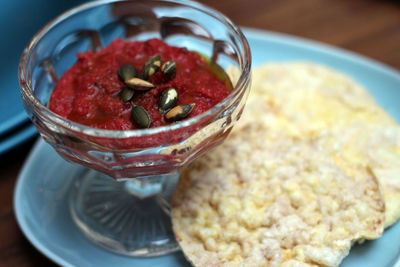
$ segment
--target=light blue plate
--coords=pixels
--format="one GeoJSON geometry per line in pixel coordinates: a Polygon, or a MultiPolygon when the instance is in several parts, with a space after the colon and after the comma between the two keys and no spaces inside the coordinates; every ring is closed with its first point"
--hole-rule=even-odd
{"type": "MultiPolygon", "coordinates": [[[[68,209],[67,198],[73,178],[79,175],[81,167],[69,164],[59,157],[54,150],[41,140],[35,146],[24,166],[17,183],[14,198],[15,211],[19,225],[31,243],[52,260],[63,266],[179,266],[189,266],[181,253],[146,259],[132,258],[116,255],[97,247],[86,240],[72,222],[68,209]]],[[[400,98],[400,73],[376,62],[343,50],[293,37],[264,31],[245,29],[245,33],[251,45],[255,65],[265,62],[276,61],[297,61],[301,60],[321,63],[343,71],[368,88],[382,106],[400,122],[400,109],[398,105],[400,98]]],[[[361,266],[365,267],[388,266],[399,264],[400,252],[400,223],[397,223],[386,231],[380,239],[355,246],[348,257],[343,262],[342,267],[361,266]]]]}

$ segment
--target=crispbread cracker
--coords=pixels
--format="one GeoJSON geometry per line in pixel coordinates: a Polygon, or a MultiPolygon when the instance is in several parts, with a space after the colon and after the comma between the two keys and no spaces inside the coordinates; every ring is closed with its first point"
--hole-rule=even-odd
{"type": "MultiPolygon", "coordinates": [[[[256,100],[262,99],[274,113],[287,119],[296,129],[296,134],[301,137],[309,137],[340,123],[349,123],[355,121],[362,120],[391,126],[396,124],[394,120],[386,114],[384,110],[379,107],[374,100],[363,87],[344,75],[328,68],[319,65],[308,63],[287,63],[285,64],[267,64],[256,69],[253,76],[252,98],[256,100]]],[[[246,107],[251,110],[253,107],[246,107]]]]}
{"type": "Polygon", "coordinates": [[[316,140],[322,148],[328,150],[336,163],[348,173],[352,172],[354,168],[361,167],[368,168],[371,173],[376,176],[383,190],[386,208],[385,219],[385,228],[395,223],[400,218],[400,127],[394,126],[384,126],[376,123],[372,123],[365,121],[357,121],[347,124],[345,127],[342,125],[333,126],[330,130],[320,133],[316,140]]]}
{"type": "Polygon", "coordinates": [[[312,142],[295,138],[286,137],[262,123],[242,121],[240,129],[233,132],[226,142],[194,163],[182,176],[172,201],[172,218],[175,235],[185,254],[195,266],[311,266],[316,265],[337,266],[348,253],[353,242],[358,239],[379,237],[383,230],[384,206],[376,178],[363,168],[357,170],[353,177],[348,177],[325,152],[312,142]]]}
{"type": "Polygon", "coordinates": [[[223,145],[196,162],[184,173],[173,199],[172,217],[174,230],[184,252],[196,266],[297,266],[321,265],[336,266],[345,257],[354,241],[379,237],[384,223],[386,227],[396,222],[400,216],[400,128],[393,119],[380,108],[364,88],[345,76],[326,67],[308,63],[268,64],[257,69],[253,76],[253,86],[243,116],[223,145]],[[262,215],[251,216],[254,212],[262,215]],[[384,194],[384,204],[380,186],[384,194]]]}
{"type": "Polygon", "coordinates": [[[384,110],[380,108],[364,88],[344,75],[325,67],[308,63],[293,63],[289,64],[268,64],[259,68],[254,72],[252,93],[249,103],[255,102],[247,106],[247,115],[243,116],[247,121],[255,118],[274,123],[274,127],[296,137],[317,140],[329,151],[334,159],[350,174],[354,168],[363,167],[369,168],[374,175],[376,175],[383,188],[386,206],[386,216],[385,227],[390,226],[400,218],[400,128],[396,123],[384,110]]]}

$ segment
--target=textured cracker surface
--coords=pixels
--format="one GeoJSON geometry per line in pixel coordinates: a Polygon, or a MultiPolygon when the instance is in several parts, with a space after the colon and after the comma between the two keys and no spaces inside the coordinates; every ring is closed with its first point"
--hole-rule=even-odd
{"type": "Polygon", "coordinates": [[[175,234],[189,260],[198,266],[299,266],[303,264],[316,265],[337,266],[348,253],[354,240],[379,237],[383,230],[384,206],[376,179],[364,170],[358,170],[353,177],[349,177],[322,151],[311,142],[279,136],[265,138],[265,127],[252,125],[246,134],[239,131],[234,132],[225,143],[193,164],[182,176],[173,200],[172,217],[175,234]]]}
{"type": "Polygon", "coordinates": [[[398,176],[400,172],[400,133],[397,125],[374,101],[363,88],[346,77],[325,67],[304,63],[288,64],[269,64],[257,69],[254,74],[252,91],[246,105],[246,111],[228,139],[224,144],[197,161],[183,174],[173,199],[172,212],[174,230],[184,252],[192,263],[199,266],[337,266],[348,253],[354,240],[378,238],[383,230],[383,221],[387,227],[400,217],[400,182],[398,176]],[[384,206],[380,186],[383,190],[386,204],[386,222],[384,215],[384,206]]]}
{"type": "Polygon", "coordinates": [[[386,208],[386,216],[385,227],[390,226],[400,218],[400,128],[397,124],[384,110],[380,108],[364,88],[347,77],[330,69],[313,64],[301,63],[291,64],[269,64],[258,68],[253,77],[253,90],[251,100],[257,102],[249,107],[247,119],[259,116],[270,116],[271,111],[278,119],[275,127],[283,129],[289,135],[318,141],[331,155],[336,162],[350,174],[354,168],[367,168],[378,178],[384,193],[386,208]],[[251,107],[262,107],[264,111],[256,110],[251,107]]]}

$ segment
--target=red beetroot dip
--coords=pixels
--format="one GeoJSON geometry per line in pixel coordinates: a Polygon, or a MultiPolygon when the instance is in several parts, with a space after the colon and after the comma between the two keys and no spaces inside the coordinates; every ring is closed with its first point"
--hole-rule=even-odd
{"type": "Polygon", "coordinates": [[[96,52],[84,52],[77,55],[78,60],[71,68],[67,70],[57,83],[52,93],[49,106],[52,111],[68,119],[78,123],[97,128],[113,130],[127,130],[138,129],[131,119],[131,104],[123,102],[120,98],[120,92],[125,86],[118,76],[118,69],[125,64],[132,64],[139,73],[150,56],[160,54],[162,64],[168,60],[176,62],[176,75],[172,78],[167,78],[159,71],[148,80],[157,87],[144,92],[135,92],[133,103],[145,108],[151,119],[151,127],[158,127],[171,123],[164,120],[164,115],[159,111],[158,102],[162,91],[170,87],[176,88],[178,95],[178,104],[187,104],[196,103],[188,118],[195,116],[208,110],[226,97],[230,92],[226,85],[225,81],[220,80],[203,57],[196,53],[183,48],[171,46],[158,39],[152,39],[145,41],[126,42],[118,38],[108,46],[96,52]]]}

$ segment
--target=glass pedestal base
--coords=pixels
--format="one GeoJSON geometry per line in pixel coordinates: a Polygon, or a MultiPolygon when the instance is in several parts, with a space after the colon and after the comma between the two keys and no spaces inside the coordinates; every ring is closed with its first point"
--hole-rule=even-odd
{"type": "Polygon", "coordinates": [[[112,252],[123,255],[145,257],[161,255],[177,251],[179,247],[173,235],[169,211],[170,198],[175,190],[178,175],[170,175],[165,177],[157,176],[132,179],[122,182],[118,182],[107,176],[92,170],[86,170],[80,179],[75,182],[70,198],[70,209],[73,220],[86,237],[96,244],[112,252]]]}

